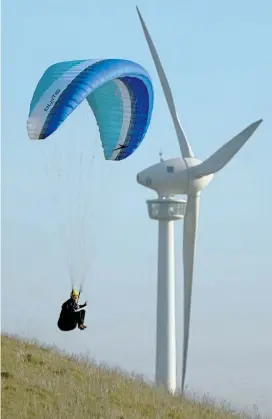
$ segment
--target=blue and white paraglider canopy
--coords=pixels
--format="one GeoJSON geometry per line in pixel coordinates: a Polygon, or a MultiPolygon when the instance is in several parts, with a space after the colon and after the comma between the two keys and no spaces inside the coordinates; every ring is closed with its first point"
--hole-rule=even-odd
{"type": "Polygon", "coordinates": [[[150,77],[144,68],[132,61],[117,59],[64,61],[51,66],[45,71],[36,88],[31,101],[27,128],[30,139],[45,139],[51,135],[79,105],[85,98],[94,113],[99,128],[104,154],[106,160],[123,160],[133,153],[141,143],[147,131],[150,121],[153,108],[153,102],[154,96],[152,83],[150,77]]]}

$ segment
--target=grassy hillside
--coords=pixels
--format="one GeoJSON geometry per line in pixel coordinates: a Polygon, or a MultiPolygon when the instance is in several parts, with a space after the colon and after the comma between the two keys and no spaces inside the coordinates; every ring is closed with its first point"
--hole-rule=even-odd
{"type": "Polygon", "coordinates": [[[2,417],[6,419],[30,419],[34,418],[43,419],[76,419],[106,419],[110,418],[121,419],[147,418],[166,419],[233,419],[239,417],[224,410],[205,403],[198,403],[171,396],[162,390],[153,388],[134,378],[123,376],[119,373],[66,356],[54,350],[43,348],[28,342],[18,340],[2,335],[2,370],[1,374],[2,386],[2,417]]]}

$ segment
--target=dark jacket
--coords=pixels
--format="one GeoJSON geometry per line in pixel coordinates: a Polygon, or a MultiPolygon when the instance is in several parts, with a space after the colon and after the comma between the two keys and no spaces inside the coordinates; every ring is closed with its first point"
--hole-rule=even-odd
{"type": "Polygon", "coordinates": [[[76,328],[78,322],[83,323],[85,315],[85,311],[75,312],[77,313],[74,312],[80,308],[87,306],[85,305],[87,304],[79,305],[79,304],[75,302],[73,298],[70,298],[70,299],[63,303],[62,306],[61,312],[59,318],[58,323],[57,323],[60,330],[65,331],[70,331],[76,328]]]}
{"type": "Polygon", "coordinates": [[[86,304],[79,305],[72,297],[65,302],[63,303],[62,307],[62,311],[67,313],[71,313],[81,308],[86,306],[86,304]]]}

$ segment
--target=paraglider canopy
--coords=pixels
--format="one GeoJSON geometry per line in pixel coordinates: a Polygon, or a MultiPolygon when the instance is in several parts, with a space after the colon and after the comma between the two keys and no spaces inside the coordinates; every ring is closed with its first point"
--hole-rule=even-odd
{"type": "Polygon", "coordinates": [[[28,134],[30,139],[45,139],[51,135],[79,105],[85,98],[94,113],[99,129],[105,160],[121,160],[126,158],[134,152],[143,140],[149,125],[153,108],[153,87],[150,77],[144,68],[132,61],[117,59],[93,60],[89,59],[56,63],[49,67],[45,72],[38,83],[32,98],[27,125],[28,134]]]}

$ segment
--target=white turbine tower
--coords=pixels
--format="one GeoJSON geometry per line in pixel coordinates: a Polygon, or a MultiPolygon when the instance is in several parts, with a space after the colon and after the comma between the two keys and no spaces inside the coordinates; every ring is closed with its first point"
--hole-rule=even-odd
{"type": "Polygon", "coordinates": [[[155,48],[140,12],[137,7],[137,10],[146,39],[157,70],[158,74],[174,124],[182,156],[158,163],[140,172],[137,176],[138,183],[156,191],[160,197],[156,200],[147,200],[150,218],[159,220],[158,276],[157,317],[156,384],[163,386],[173,393],[176,389],[176,360],[175,317],[174,228],[173,222],[184,217],[183,246],[184,300],[183,364],[182,369],[182,379],[181,388],[184,389],[186,371],[189,335],[193,273],[196,236],[199,210],[200,191],[209,184],[213,178],[214,174],[224,167],[248,140],[263,120],[254,122],[228,142],[203,162],[195,158],[179,121],[170,87],[155,48]],[[187,195],[187,201],[178,200],[173,197],[177,194],[187,195]]]}

